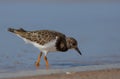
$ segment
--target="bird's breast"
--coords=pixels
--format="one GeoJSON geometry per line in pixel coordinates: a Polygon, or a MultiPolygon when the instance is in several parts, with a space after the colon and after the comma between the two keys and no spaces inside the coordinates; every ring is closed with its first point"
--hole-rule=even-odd
{"type": "Polygon", "coordinates": [[[55,45],[57,50],[63,52],[64,52],[68,50],[67,45],[65,38],[63,38],[59,37],[57,40],[55,45]]]}
{"type": "Polygon", "coordinates": [[[46,43],[43,45],[39,44],[39,43],[28,40],[29,39],[21,38],[27,43],[29,43],[33,45],[39,49],[41,50],[39,51],[50,52],[55,52],[56,50],[56,45],[55,47],[56,41],[56,39],[49,41],[51,42],[46,43]]]}

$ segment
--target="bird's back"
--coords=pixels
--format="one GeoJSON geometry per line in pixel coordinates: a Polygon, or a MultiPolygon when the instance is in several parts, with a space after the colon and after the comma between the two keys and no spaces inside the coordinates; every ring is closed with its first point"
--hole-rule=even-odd
{"type": "Polygon", "coordinates": [[[40,30],[36,31],[26,31],[24,34],[24,31],[22,35],[19,36],[23,36],[22,37],[27,39],[31,41],[33,41],[42,45],[43,45],[55,39],[57,38],[55,37],[65,38],[65,35],[61,33],[55,31],[45,30],[40,30]]]}

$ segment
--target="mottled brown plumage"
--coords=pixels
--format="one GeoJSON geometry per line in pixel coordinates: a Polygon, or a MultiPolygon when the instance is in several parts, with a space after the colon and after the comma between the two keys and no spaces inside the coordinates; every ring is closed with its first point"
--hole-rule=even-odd
{"type": "MultiPolygon", "coordinates": [[[[31,31],[25,31],[25,30],[21,28],[21,29],[16,30],[18,29],[15,30],[14,28],[14,32],[16,34],[20,35],[20,36],[29,40],[40,44],[43,45],[46,43],[50,42],[52,40],[56,39],[56,35],[57,36],[61,38],[65,38],[66,36],[63,34],[55,31],[45,30],[31,31]]],[[[9,29],[9,31],[13,30],[13,29],[9,29]]]]}

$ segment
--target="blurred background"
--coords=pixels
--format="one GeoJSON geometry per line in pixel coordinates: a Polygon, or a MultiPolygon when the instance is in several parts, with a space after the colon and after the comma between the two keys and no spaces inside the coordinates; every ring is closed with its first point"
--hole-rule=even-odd
{"type": "MultiPolygon", "coordinates": [[[[57,68],[66,68],[80,66],[94,65],[105,64],[109,64],[120,63],[120,2],[116,0],[93,0],[89,1],[85,0],[50,0],[52,1],[46,0],[42,1],[36,0],[29,0],[31,1],[25,0],[20,0],[22,1],[16,0],[11,0],[9,1],[5,0],[1,0],[0,3],[0,73],[5,72],[11,72],[23,70],[34,70],[36,69],[34,65],[35,62],[40,51],[40,50],[29,44],[25,44],[25,42],[24,41],[13,34],[8,32],[7,30],[9,27],[16,28],[23,28],[27,30],[41,30],[45,29],[54,30],[64,33],[67,36],[71,36],[77,39],[77,40],[79,44],[79,48],[81,51],[83,55],[81,56],[75,51],[74,50],[70,50],[64,53],[63,52],[53,53],[49,53],[48,55],[48,59],[50,64],[50,68],[56,69],[57,68]]],[[[44,69],[45,67],[45,63],[42,57],[40,69],[44,69]]]]}

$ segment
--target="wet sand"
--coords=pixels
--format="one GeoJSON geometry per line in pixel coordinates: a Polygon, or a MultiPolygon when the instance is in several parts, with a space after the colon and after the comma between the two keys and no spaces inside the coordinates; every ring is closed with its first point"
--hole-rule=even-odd
{"type": "Polygon", "coordinates": [[[120,63],[116,64],[112,64],[100,65],[82,66],[69,68],[67,69],[42,69],[31,71],[22,71],[10,73],[0,73],[0,79],[120,79],[120,63]]]}
{"type": "Polygon", "coordinates": [[[25,77],[13,78],[10,79],[120,79],[120,69],[105,69],[103,70],[88,71],[85,71],[73,73],[59,74],[44,75],[32,76],[25,77]]]}

